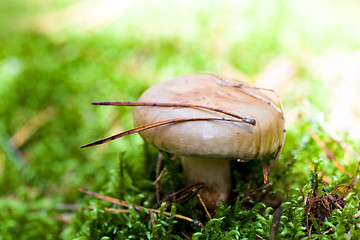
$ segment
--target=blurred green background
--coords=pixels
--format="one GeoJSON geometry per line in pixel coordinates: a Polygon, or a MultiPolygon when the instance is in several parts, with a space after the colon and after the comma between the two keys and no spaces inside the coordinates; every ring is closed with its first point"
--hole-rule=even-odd
{"type": "MultiPolygon", "coordinates": [[[[79,149],[82,144],[132,128],[132,107],[96,107],[89,104],[93,101],[120,100],[136,100],[145,89],[156,83],[176,76],[205,72],[213,72],[277,90],[283,98],[290,136],[284,149],[289,153],[296,150],[298,137],[297,127],[305,119],[321,119],[328,123],[330,128],[345,134],[357,145],[360,131],[359,117],[360,87],[360,2],[355,0],[335,1],[324,0],[218,1],[154,1],[84,0],[80,1],[58,0],[0,1],[0,222],[0,239],[51,239],[73,237],[75,233],[69,230],[71,220],[62,207],[69,208],[84,204],[84,196],[76,190],[83,187],[106,192],[106,186],[112,181],[111,174],[118,166],[119,154],[125,151],[129,166],[135,173],[145,171],[140,163],[144,160],[143,143],[139,136],[130,136],[112,143],[90,149],[79,149]]],[[[300,179],[299,186],[306,180],[300,179]]]]}

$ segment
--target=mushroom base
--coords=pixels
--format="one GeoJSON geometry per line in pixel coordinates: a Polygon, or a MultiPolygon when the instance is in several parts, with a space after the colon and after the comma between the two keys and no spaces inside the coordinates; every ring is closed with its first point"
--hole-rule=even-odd
{"type": "Polygon", "coordinates": [[[205,184],[204,188],[200,190],[200,194],[208,209],[213,210],[218,208],[220,201],[227,201],[229,197],[231,189],[231,174],[229,161],[222,159],[213,159],[197,157],[182,157],[182,161],[183,173],[188,184],[190,185],[198,183],[203,183],[205,184]]]}

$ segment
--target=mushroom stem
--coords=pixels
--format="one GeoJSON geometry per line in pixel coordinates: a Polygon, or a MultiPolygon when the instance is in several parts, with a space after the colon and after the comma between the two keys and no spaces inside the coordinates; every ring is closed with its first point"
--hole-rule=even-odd
{"type": "Polygon", "coordinates": [[[217,209],[219,205],[220,201],[226,202],[229,197],[231,189],[231,176],[230,165],[229,161],[222,159],[212,159],[200,157],[188,157],[182,156],[182,163],[183,171],[185,178],[190,185],[202,182],[206,185],[201,189],[200,194],[204,201],[206,206],[211,210],[217,209]]]}

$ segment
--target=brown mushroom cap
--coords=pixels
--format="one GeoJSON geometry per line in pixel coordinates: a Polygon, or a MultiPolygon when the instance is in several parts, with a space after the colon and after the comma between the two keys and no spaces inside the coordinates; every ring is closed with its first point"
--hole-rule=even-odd
{"type": "MultiPolygon", "coordinates": [[[[276,151],[282,143],[284,126],[281,113],[268,103],[269,99],[264,94],[257,90],[244,87],[240,89],[232,87],[221,81],[213,75],[207,74],[177,77],[158,84],[150,88],[143,93],[139,100],[146,102],[183,103],[201,105],[220,109],[231,112],[243,117],[256,119],[256,126],[245,123],[218,121],[204,121],[173,123],[140,132],[143,139],[161,150],[182,156],[200,157],[222,159],[240,159],[246,161],[269,154],[276,151]],[[259,96],[266,101],[244,94],[244,91],[259,96]]],[[[177,108],[140,106],[135,108],[134,115],[135,126],[139,126],[170,119],[181,118],[197,118],[204,117],[233,118],[220,113],[202,109],[178,107],[177,108]]]]}

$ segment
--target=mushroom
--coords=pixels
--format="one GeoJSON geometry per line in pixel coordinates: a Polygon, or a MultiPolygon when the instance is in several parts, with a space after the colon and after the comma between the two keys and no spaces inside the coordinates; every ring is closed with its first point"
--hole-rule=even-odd
{"type": "Polygon", "coordinates": [[[184,175],[188,183],[192,185],[201,182],[205,185],[200,193],[207,207],[211,210],[216,209],[220,201],[227,201],[231,191],[231,177],[230,160],[236,160],[245,162],[278,151],[276,156],[268,170],[263,163],[264,181],[276,162],[282,149],[285,138],[284,116],[282,110],[278,108],[271,99],[259,90],[275,91],[252,86],[214,74],[203,74],[178,77],[158,84],[150,88],[143,93],[138,102],[119,101],[103,102],[93,102],[97,105],[136,106],[134,113],[134,120],[136,128],[84,145],[81,148],[97,145],[138,132],[145,141],[164,151],[175,154],[181,157],[184,175]]]}
{"type": "Polygon", "coordinates": [[[206,186],[199,192],[208,209],[216,209],[221,201],[226,202],[230,196],[232,179],[230,165],[230,160],[247,161],[261,157],[281,149],[284,139],[284,120],[282,111],[264,94],[255,87],[246,87],[239,82],[213,74],[202,74],[177,77],[153,86],[145,91],[138,101],[145,102],[196,104],[230,112],[249,119],[255,119],[256,123],[252,124],[248,121],[238,122],[235,117],[229,117],[235,121],[222,121],[224,114],[220,111],[212,111],[203,108],[175,107],[171,108],[146,106],[136,106],[134,112],[134,122],[136,127],[171,119],[182,119],[186,118],[205,119],[201,121],[184,121],[167,124],[144,130],[139,133],[145,141],[162,150],[180,156],[182,161],[183,173],[188,184],[203,182],[206,186]]]}

